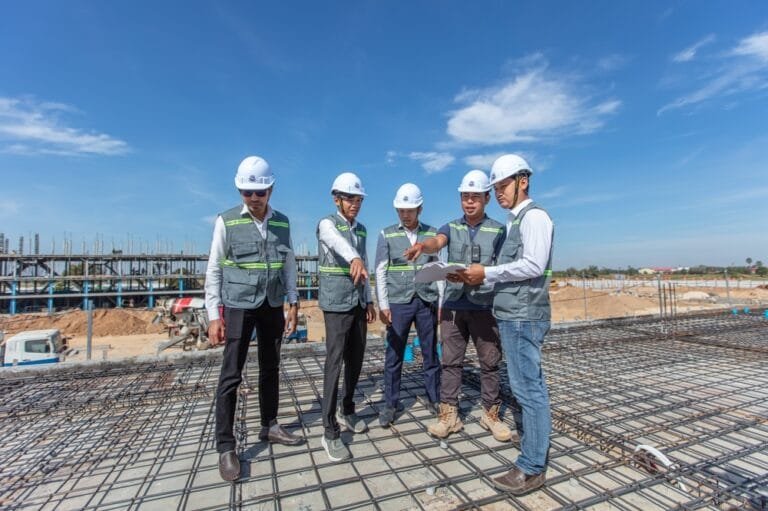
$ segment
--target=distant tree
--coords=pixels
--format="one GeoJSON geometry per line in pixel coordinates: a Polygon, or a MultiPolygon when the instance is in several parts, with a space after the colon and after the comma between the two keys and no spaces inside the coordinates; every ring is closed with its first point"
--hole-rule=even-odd
{"type": "Polygon", "coordinates": [[[590,265],[584,272],[585,276],[588,278],[597,278],[599,275],[599,268],[595,265],[590,265]]]}
{"type": "Polygon", "coordinates": [[[768,267],[762,266],[761,266],[757,268],[756,273],[757,275],[762,276],[768,276],[768,267]]]}
{"type": "Polygon", "coordinates": [[[760,260],[759,260],[755,262],[755,266],[758,268],[762,268],[764,266],[762,261],[760,260]]]}
{"type": "Polygon", "coordinates": [[[752,262],[752,258],[747,256],[746,261],[747,266],[751,266],[752,262]]]}
{"type": "Polygon", "coordinates": [[[633,276],[638,274],[639,272],[639,270],[638,269],[631,266],[629,266],[626,271],[627,275],[633,276]]]}

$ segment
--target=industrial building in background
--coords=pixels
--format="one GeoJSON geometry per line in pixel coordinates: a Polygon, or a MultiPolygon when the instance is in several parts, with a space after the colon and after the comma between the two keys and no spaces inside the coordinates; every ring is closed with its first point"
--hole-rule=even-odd
{"type": "MultiPolygon", "coordinates": [[[[9,249],[9,237],[0,232],[0,313],[47,312],[71,308],[86,308],[86,300],[92,300],[94,308],[127,307],[155,307],[157,299],[163,298],[204,296],[203,285],[208,254],[174,253],[159,251],[164,248],[172,250],[172,243],[157,244],[153,253],[148,250],[135,253],[133,243],[127,243],[128,250],[113,249],[105,254],[103,240],[96,238],[91,252],[84,241],[81,252],[73,252],[71,240],[65,239],[62,252],[55,252],[55,242],[51,243],[52,252],[40,254],[40,239],[38,234],[30,235],[33,241],[32,250],[25,250],[24,236],[20,237],[16,252],[9,249]]],[[[298,293],[302,299],[315,299],[317,295],[317,255],[296,255],[298,293]]]]}

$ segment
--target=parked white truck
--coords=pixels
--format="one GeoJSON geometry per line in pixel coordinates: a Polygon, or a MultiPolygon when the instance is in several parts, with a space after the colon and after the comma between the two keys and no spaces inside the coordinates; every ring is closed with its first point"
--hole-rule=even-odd
{"type": "Polygon", "coordinates": [[[61,353],[67,349],[67,343],[58,329],[46,329],[21,332],[4,340],[0,340],[0,357],[4,366],[48,364],[60,362],[61,353]]]}

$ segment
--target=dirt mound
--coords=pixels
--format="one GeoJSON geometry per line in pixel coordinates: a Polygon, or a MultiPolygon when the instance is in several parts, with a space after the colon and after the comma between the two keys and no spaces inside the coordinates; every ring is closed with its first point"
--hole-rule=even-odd
{"type": "MultiPolygon", "coordinates": [[[[152,324],[155,313],[149,310],[99,309],[93,312],[93,336],[99,336],[149,334],[165,332],[165,328],[161,325],[152,324]]],[[[0,330],[5,330],[9,334],[27,330],[57,328],[65,335],[87,335],[87,315],[85,311],[77,310],[51,316],[43,315],[23,315],[11,316],[0,319],[0,330]]]]}
{"type": "MultiPolygon", "coordinates": [[[[598,290],[586,289],[586,317],[593,319],[624,316],[647,313],[648,309],[655,307],[657,302],[649,298],[634,292],[611,290],[598,290]]],[[[550,290],[550,296],[552,307],[552,318],[556,321],[582,320],[585,315],[584,309],[585,295],[584,289],[569,286],[550,290]]]]}

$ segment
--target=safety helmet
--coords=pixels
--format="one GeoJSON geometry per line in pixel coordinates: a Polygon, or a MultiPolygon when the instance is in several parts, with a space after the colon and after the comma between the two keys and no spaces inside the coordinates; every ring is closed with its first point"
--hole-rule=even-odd
{"type": "Polygon", "coordinates": [[[333,194],[338,192],[350,195],[355,195],[366,196],[362,183],[358,176],[351,172],[345,172],[338,175],[333,182],[331,192],[333,194]]]}
{"type": "Polygon", "coordinates": [[[393,201],[394,207],[400,209],[408,209],[417,208],[423,204],[423,196],[421,191],[417,185],[410,183],[403,184],[398,190],[393,201]]]}
{"type": "Polygon", "coordinates": [[[479,192],[481,193],[488,192],[491,188],[487,175],[481,170],[474,169],[470,171],[464,176],[458,189],[459,192],[479,192]]]}
{"type": "Polygon", "coordinates": [[[239,165],[235,178],[235,184],[238,189],[243,190],[263,190],[274,186],[275,178],[267,161],[258,156],[247,156],[239,165]]]}
{"type": "Polygon", "coordinates": [[[530,175],[532,172],[531,168],[523,158],[514,154],[506,154],[496,159],[491,167],[490,184],[493,185],[507,178],[522,174],[530,175]]]}

